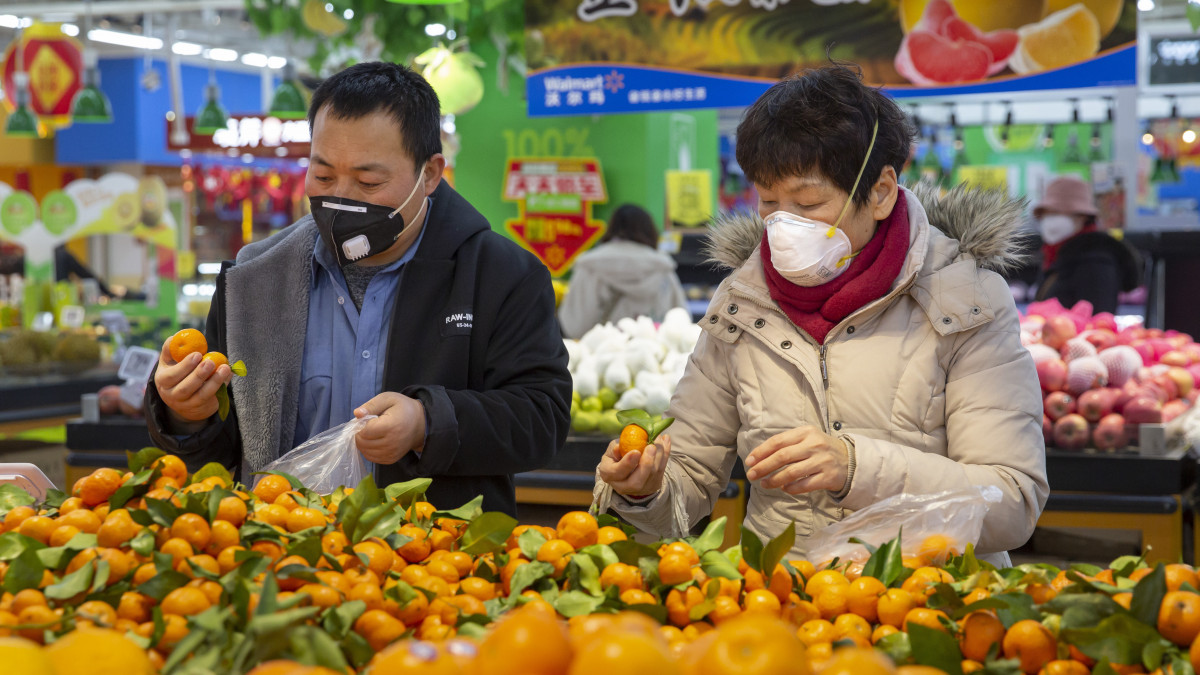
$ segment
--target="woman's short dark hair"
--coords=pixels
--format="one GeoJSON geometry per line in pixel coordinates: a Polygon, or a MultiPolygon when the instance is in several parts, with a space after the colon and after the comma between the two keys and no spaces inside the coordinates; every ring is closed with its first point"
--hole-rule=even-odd
{"type": "Polygon", "coordinates": [[[403,146],[413,161],[419,165],[442,151],[439,100],[433,89],[421,75],[403,65],[387,62],[364,62],[349,67],[324,80],[313,93],[308,113],[308,120],[311,128],[320,109],[327,105],[331,116],[338,119],[358,119],[379,111],[387,113],[400,128],[403,146]]]}
{"type": "Polygon", "coordinates": [[[878,135],[853,200],[856,205],[866,204],[873,186],[886,166],[891,165],[899,174],[907,160],[916,131],[911,121],[893,101],[877,89],[864,85],[859,67],[835,61],[830,66],[806,70],[776,83],[749,108],[737,129],[736,158],[748,179],[757,185],[770,186],[787,177],[817,175],[825,177],[847,193],[851,191],[869,146],[874,123],[878,120],[878,135]]]}
{"type": "Polygon", "coordinates": [[[658,232],[651,214],[644,209],[634,204],[623,204],[614,210],[609,220],[606,232],[601,239],[601,244],[616,239],[635,242],[657,249],[658,241],[658,232]]]}

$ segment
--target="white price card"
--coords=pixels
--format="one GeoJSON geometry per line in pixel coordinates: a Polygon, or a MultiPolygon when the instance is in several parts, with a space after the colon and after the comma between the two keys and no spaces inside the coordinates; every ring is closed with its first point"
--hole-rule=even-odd
{"type": "Polygon", "coordinates": [[[141,347],[132,346],[127,349],[118,373],[119,377],[127,382],[134,382],[142,384],[146,383],[158,362],[159,352],[141,347]]]}
{"type": "Polygon", "coordinates": [[[65,305],[60,309],[59,318],[60,327],[77,329],[82,327],[85,319],[85,311],[84,307],[77,305],[65,305]]]}

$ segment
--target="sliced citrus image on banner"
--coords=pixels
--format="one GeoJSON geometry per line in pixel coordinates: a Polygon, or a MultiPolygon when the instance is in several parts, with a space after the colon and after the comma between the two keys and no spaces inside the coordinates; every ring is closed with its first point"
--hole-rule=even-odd
{"type": "MultiPolygon", "coordinates": [[[[954,0],[950,3],[959,17],[985,32],[1004,29],[1014,30],[1028,24],[1041,20],[1048,10],[1046,0],[1011,0],[1004,2],[997,2],[993,0],[954,0]]],[[[930,0],[900,0],[899,9],[902,28],[907,33],[915,29],[927,11],[930,0]]],[[[1062,1],[1067,5],[1079,0],[1062,1]]]]}
{"type": "Polygon", "coordinates": [[[1053,13],[1041,22],[1023,27],[1018,31],[1020,42],[1008,65],[1017,73],[1024,74],[1068,66],[1094,57],[1099,51],[1101,35],[1101,26],[1095,15],[1083,3],[1077,3],[1061,11],[1053,13]]]}

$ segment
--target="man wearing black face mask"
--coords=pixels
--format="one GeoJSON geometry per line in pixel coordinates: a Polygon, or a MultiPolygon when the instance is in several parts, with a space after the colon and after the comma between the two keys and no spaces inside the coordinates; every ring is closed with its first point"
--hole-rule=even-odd
{"type": "Polygon", "coordinates": [[[309,114],[312,148],[306,184],[313,214],[264,241],[247,246],[220,272],[206,329],[209,348],[246,362],[250,375],[232,382],[232,410],[223,422],[217,414],[217,388],[233,379],[227,365],[217,368],[193,355],[175,363],[165,345],[147,396],[148,424],[157,445],[184,458],[191,468],[216,460],[238,471],[242,481],[306,439],[358,416],[376,415],[356,437],[357,448],[375,467],[376,481],[385,484],[421,477],[434,477],[428,498],[437,505],[456,506],[482,493],[486,510],[516,511],[512,474],[545,466],[564,441],[568,427],[571,383],[555,317],[549,273],[533,256],[493,231],[482,216],[442,180],[439,103],[431,87],[415,72],[393,63],[364,63],[330,77],[314,93],[309,114]]]}

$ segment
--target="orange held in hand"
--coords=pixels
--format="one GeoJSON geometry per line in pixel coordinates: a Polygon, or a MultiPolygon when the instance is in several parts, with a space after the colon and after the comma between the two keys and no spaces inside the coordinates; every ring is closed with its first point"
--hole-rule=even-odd
{"type": "Polygon", "coordinates": [[[205,354],[208,350],[206,338],[200,331],[193,329],[184,329],[177,332],[171,339],[169,350],[172,357],[176,362],[182,362],[184,358],[193,353],[205,354]]]}
{"type": "Polygon", "coordinates": [[[642,452],[648,444],[648,432],[643,428],[635,424],[629,424],[621,431],[617,454],[618,459],[622,458],[627,454],[634,451],[642,452]]]}
{"type": "Polygon", "coordinates": [[[218,367],[229,364],[227,357],[221,352],[212,351],[204,354],[203,360],[211,361],[214,365],[214,367],[218,367]]]}

